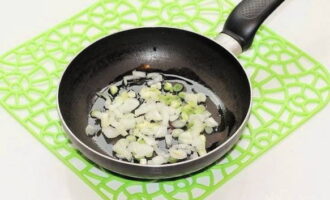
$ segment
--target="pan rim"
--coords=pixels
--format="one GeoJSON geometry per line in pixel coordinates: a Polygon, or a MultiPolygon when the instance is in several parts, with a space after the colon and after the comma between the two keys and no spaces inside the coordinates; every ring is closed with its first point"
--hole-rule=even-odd
{"type": "MultiPolygon", "coordinates": [[[[56,98],[57,96],[57,110],[60,120],[65,131],[68,134],[77,142],[89,151],[99,156],[112,161],[125,165],[140,167],[155,168],[175,167],[175,166],[188,164],[192,162],[195,162],[216,152],[220,149],[227,145],[235,138],[242,134],[242,129],[244,129],[250,115],[252,106],[252,89],[250,80],[242,64],[233,53],[223,47],[215,40],[207,37],[195,32],[188,30],[180,28],[165,26],[146,26],[142,27],[131,28],[115,32],[111,34],[105,36],[95,41],[77,53],[74,57],[69,63],[61,75],[60,80],[58,84],[56,98]],[[175,163],[166,164],[160,165],[144,165],[137,163],[132,163],[116,159],[104,153],[99,152],[95,150],[80,140],[71,130],[66,123],[62,115],[59,99],[60,86],[62,82],[63,78],[72,62],[85,50],[92,45],[102,40],[107,37],[124,32],[132,31],[142,29],[156,29],[158,28],[170,29],[174,30],[186,32],[192,34],[197,35],[205,39],[213,42],[220,46],[234,58],[238,62],[242,69],[244,73],[245,77],[248,82],[249,89],[250,93],[249,106],[243,121],[234,133],[225,141],[217,147],[204,155],[191,160],[187,160],[175,163]]],[[[220,156],[217,160],[221,158],[220,156]]],[[[231,149],[230,148],[227,152],[231,149]]]]}

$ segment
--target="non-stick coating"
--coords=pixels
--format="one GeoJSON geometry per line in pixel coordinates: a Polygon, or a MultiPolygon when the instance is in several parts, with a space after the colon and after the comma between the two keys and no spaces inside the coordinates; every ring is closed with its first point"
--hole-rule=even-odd
{"type": "MultiPolygon", "coordinates": [[[[103,88],[121,74],[126,73],[143,64],[149,64],[154,68],[166,71],[174,69],[183,73],[187,68],[202,79],[221,99],[226,107],[235,115],[235,124],[231,132],[234,133],[246,117],[250,106],[250,86],[246,75],[237,59],[215,42],[200,35],[191,32],[170,28],[140,28],[121,32],[111,35],[100,40],[88,47],[77,56],[68,67],[63,76],[59,88],[58,100],[60,112],[66,125],[75,136],[83,143],[100,153],[104,154],[92,140],[85,133],[85,128],[87,124],[87,116],[91,107],[91,99],[97,91],[103,88]]],[[[190,76],[191,72],[185,75],[190,76]]],[[[92,152],[89,156],[93,156],[92,152]]]]}

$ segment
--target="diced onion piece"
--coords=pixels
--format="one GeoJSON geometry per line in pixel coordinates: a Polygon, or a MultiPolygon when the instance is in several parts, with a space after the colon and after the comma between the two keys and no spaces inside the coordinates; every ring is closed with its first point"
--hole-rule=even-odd
{"type": "Polygon", "coordinates": [[[159,100],[159,96],[161,93],[161,91],[155,88],[145,87],[143,87],[140,91],[139,93],[141,97],[142,98],[146,100],[152,100],[154,101],[159,100]]]}
{"type": "Polygon", "coordinates": [[[140,159],[139,163],[140,161],[140,164],[145,165],[147,164],[147,160],[145,158],[141,158],[143,159],[140,159]]]}
{"type": "Polygon", "coordinates": [[[193,140],[192,134],[190,132],[186,131],[182,133],[178,136],[178,140],[180,143],[187,144],[192,144],[193,140]]]}
{"type": "Polygon", "coordinates": [[[145,78],[146,76],[146,72],[141,71],[137,71],[135,69],[132,73],[133,76],[141,78],[145,78]]]}
{"type": "MultiPolygon", "coordinates": [[[[189,154],[189,159],[195,158],[206,154],[205,144],[207,138],[202,134],[204,130],[208,134],[212,133],[214,128],[220,124],[211,117],[211,113],[206,110],[205,104],[198,104],[205,102],[207,98],[205,94],[201,93],[187,92],[181,92],[185,87],[180,83],[163,82],[163,76],[159,73],[148,73],[140,71],[133,71],[131,75],[126,76],[122,79],[126,86],[128,81],[143,78],[147,79],[147,86],[142,87],[138,95],[133,91],[121,90],[115,85],[110,85],[106,96],[102,95],[105,100],[104,106],[107,111],[92,111],[90,116],[101,120],[101,129],[105,137],[110,138],[115,138],[121,135],[127,138],[120,139],[112,148],[118,158],[125,159],[129,161],[133,159],[137,160],[142,164],[160,165],[168,162],[172,163],[187,158],[189,154]],[[168,150],[162,150],[165,141],[168,150]],[[158,142],[157,138],[165,138],[164,141],[158,142]],[[157,156],[151,158],[155,151],[157,156]],[[140,101],[145,102],[140,106],[140,101]],[[178,138],[177,141],[172,138],[178,138]],[[172,93],[173,91],[178,93],[172,93]]],[[[86,128],[86,135],[93,135],[100,129],[89,124],[86,128]]]]}
{"type": "Polygon", "coordinates": [[[151,85],[150,86],[151,88],[155,88],[159,90],[162,88],[161,83],[159,82],[151,85]]]}
{"type": "Polygon", "coordinates": [[[144,136],[142,137],[146,144],[150,145],[151,146],[156,145],[156,140],[154,138],[146,136],[144,136]]]}
{"type": "Polygon", "coordinates": [[[191,154],[192,151],[194,151],[194,147],[190,146],[192,145],[184,144],[175,144],[177,145],[173,145],[172,147],[178,149],[180,149],[184,151],[188,154],[191,154]]]}
{"type": "Polygon", "coordinates": [[[175,163],[179,160],[177,159],[170,157],[169,156],[168,162],[171,163],[175,163]]]}
{"type": "Polygon", "coordinates": [[[186,158],[187,157],[187,153],[185,151],[178,149],[170,148],[172,149],[169,149],[170,156],[173,158],[181,160],[186,158]]]}
{"type": "Polygon", "coordinates": [[[143,104],[134,111],[135,116],[138,116],[146,113],[150,111],[149,110],[153,109],[152,108],[150,104],[143,103],[143,104]]]}
{"type": "Polygon", "coordinates": [[[169,155],[166,151],[165,153],[165,150],[163,150],[158,147],[160,145],[157,145],[153,146],[154,150],[156,153],[156,154],[165,158],[168,159],[169,155]]]}
{"type": "Polygon", "coordinates": [[[136,137],[132,135],[129,135],[125,138],[129,141],[132,142],[136,141],[136,137]]]}
{"type": "Polygon", "coordinates": [[[165,158],[166,157],[160,156],[159,155],[154,157],[153,156],[152,160],[150,160],[149,159],[148,164],[153,165],[160,165],[165,163],[169,160],[165,158]]]}
{"type": "Polygon", "coordinates": [[[124,76],[123,79],[124,85],[127,85],[129,80],[133,80],[137,78],[136,77],[132,75],[127,75],[129,76],[124,76]]]}
{"type": "Polygon", "coordinates": [[[101,127],[104,128],[108,126],[109,126],[108,113],[97,111],[92,111],[91,114],[92,117],[100,119],[101,123],[101,127]]]}
{"type": "Polygon", "coordinates": [[[169,115],[169,120],[172,122],[176,120],[180,117],[180,110],[176,109],[174,109],[171,107],[170,107],[166,109],[170,110],[169,111],[170,117],[169,115]]]}
{"type": "Polygon", "coordinates": [[[162,120],[162,116],[161,115],[158,111],[159,110],[153,110],[149,111],[147,114],[146,112],[145,118],[146,120],[151,121],[160,121],[162,120]]]}
{"type": "Polygon", "coordinates": [[[91,111],[90,115],[94,118],[96,118],[100,119],[104,117],[105,116],[107,116],[107,113],[104,113],[100,111],[94,110],[92,111],[91,111]]]}
{"type": "Polygon", "coordinates": [[[135,116],[138,116],[146,113],[153,109],[154,109],[155,104],[151,104],[143,103],[140,107],[135,110],[135,116]]]}
{"type": "Polygon", "coordinates": [[[207,134],[211,134],[213,132],[213,128],[208,126],[206,128],[205,126],[205,131],[207,134]]]}
{"type": "Polygon", "coordinates": [[[165,136],[165,140],[166,144],[168,147],[172,145],[172,136],[168,134],[166,135],[165,136]]]}
{"type": "Polygon", "coordinates": [[[121,126],[117,126],[119,127],[116,127],[117,131],[121,134],[119,135],[126,136],[128,135],[128,132],[125,130],[126,129],[121,126]]]}
{"type": "Polygon", "coordinates": [[[115,95],[118,91],[119,90],[117,86],[115,85],[110,85],[109,90],[109,91],[111,95],[115,95]]]}
{"type": "Polygon", "coordinates": [[[135,127],[136,121],[134,117],[123,117],[125,118],[121,118],[119,121],[119,122],[124,129],[126,130],[133,129],[135,127]]]}
{"type": "Polygon", "coordinates": [[[152,85],[159,83],[160,81],[155,80],[151,80],[147,82],[147,85],[151,86],[152,85]]]}
{"type": "Polygon", "coordinates": [[[121,108],[119,108],[122,113],[128,113],[132,111],[139,106],[140,102],[135,98],[132,98],[125,100],[121,106],[119,107],[121,108]]]}
{"type": "Polygon", "coordinates": [[[136,123],[141,123],[145,120],[144,117],[145,116],[139,116],[141,117],[136,117],[135,119],[136,123]]]}
{"type": "Polygon", "coordinates": [[[199,114],[202,118],[200,120],[204,121],[206,119],[211,116],[211,113],[205,110],[205,111],[199,114]]]}
{"type": "Polygon", "coordinates": [[[113,151],[115,152],[117,157],[125,159],[129,161],[132,160],[132,155],[130,151],[128,149],[129,141],[126,139],[120,139],[120,140],[116,142],[116,143],[113,147],[113,151]]]}
{"type": "Polygon", "coordinates": [[[196,147],[197,153],[198,151],[199,156],[202,156],[206,154],[205,144],[206,140],[205,136],[203,135],[199,135],[196,139],[192,141],[192,145],[196,147]]]}
{"type": "Polygon", "coordinates": [[[174,127],[177,128],[181,128],[185,126],[186,125],[186,121],[182,120],[178,120],[174,121],[170,124],[174,127]]]}
{"type": "Polygon", "coordinates": [[[169,117],[169,112],[168,107],[163,104],[157,103],[158,108],[160,111],[162,118],[162,125],[166,127],[168,126],[169,119],[170,115],[169,117]]]}
{"type": "Polygon", "coordinates": [[[205,102],[206,100],[206,95],[202,93],[197,93],[197,101],[200,102],[205,102]]]}
{"type": "Polygon", "coordinates": [[[109,109],[111,106],[112,101],[111,101],[110,97],[107,97],[105,103],[104,102],[104,107],[107,109],[109,109]]]}
{"type": "Polygon", "coordinates": [[[197,152],[193,152],[190,157],[192,159],[198,158],[199,157],[197,152]]]}
{"type": "Polygon", "coordinates": [[[161,75],[160,73],[152,72],[154,73],[149,73],[147,74],[147,78],[153,78],[158,76],[162,76],[161,75]]]}
{"type": "Polygon", "coordinates": [[[155,138],[160,138],[165,137],[165,136],[167,132],[167,127],[165,126],[160,126],[155,134],[154,133],[155,138]]]}
{"type": "Polygon", "coordinates": [[[128,145],[128,150],[131,151],[133,156],[138,159],[147,157],[151,157],[153,153],[153,148],[147,144],[145,144],[137,142],[133,142],[128,145]]]}
{"type": "Polygon", "coordinates": [[[86,129],[85,130],[86,134],[89,136],[91,136],[95,135],[98,130],[97,127],[91,125],[87,125],[86,129]]]}
{"type": "Polygon", "coordinates": [[[119,133],[115,128],[109,126],[109,127],[102,128],[102,131],[104,135],[108,138],[115,138],[119,136],[120,135],[120,131],[119,133]]]}
{"type": "Polygon", "coordinates": [[[180,134],[184,132],[184,130],[180,129],[173,129],[171,135],[172,133],[172,137],[179,137],[180,134]]]}
{"type": "Polygon", "coordinates": [[[137,132],[145,135],[151,136],[155,135],[155,132],[156,134],[159,128],[159,125],[155,123],[151,123],[147,121],[142,122],[144,123],[137,124],[136,129],[137,132]]]}
{"type": "Polygon", "coordinates": [[[196,119],[192,121],[193,125],[192,126],[189,130],[193,135],[198,135],[203,132],[204,128],[204,126],[202,122],[203,121],[201,121],[197,119],[196,119]]]}
{"type": "Polygon", "coordinates": [[[196,94],[192,93],[185,93],[185,94],[184,98],[185,102],[193,104],[197,104],[198,102],[198,98],[196,94]]]}
{"type": "Polygon", "coordinates": [[[111,126],[115,127],[117,131],[118,131],[120,135],[124,136],[128,135],[128,133],[123,125],[115,120],[113,117],[111,117],[109,118],[110,124],[111,126]]]}
{"type": "Polygon", "coordinates": [[[181,105],[181,101],[179,100],[173,100],[172,102],[171,100],[170,106],[174,108],[179,108],[181,105]]]}
{"type": "Polygon", "coordinates": [[[136,97],[136,93],[133,91],[128,91],[127,95],[129,95],[127,96],[132,98],[136,97]]]}
{"type": "Polygon", "coordinates": [[[149,86],[157,83],[162,81],[163,79],[161,74],[157,73],[149,73],[147,76],[147,77],[153,79],[147,82],[147,83],[149,86]]]}
{"type": "Polygon", "coordinates": [[[213,117],[209,117],[211,118],[208,118],[204,121],[206,125],[207,126],[211,127],[215,127],[219,125],[215,120],[213,117]]]}

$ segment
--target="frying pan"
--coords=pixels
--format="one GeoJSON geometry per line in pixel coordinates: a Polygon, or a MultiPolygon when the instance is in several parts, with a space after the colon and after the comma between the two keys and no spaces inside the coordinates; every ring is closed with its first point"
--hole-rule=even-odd
{"type": "Polygon", "coordinates": [[[58,93],[58,110],[63,126],[74,146],[86,157],[102,167],[119,174],[131,177],[147,179],[155,179],[170,178],[190,174],[208,166],[216,161],[229,151],[238,140],[247,121],[251,107],[251,86],[246,73],[235,56],[249,48],[253,40],[254,35],[261,24],[284,0],[244,0],[234,9],[227,20],[221,33],[213,40],[192,32],[175,28],[157,27],[146,27],[122,31],[105,37],[90,45],[76,56],[66,69],[60,81],[58,93]],[[159,165],[144,165],[122,161],[110,156],[85,133],[85,129],[93,98],[96,93],[118,77],[133,70],[138,66],[148,63],[153,69],[164,72],[176,73],[191,79],[198,79],[213,90],[222,101],[221,116],[226,131],[218,137],[206,138],[216,145],[206,155],[193,159],[171,164],[159,165]]]}

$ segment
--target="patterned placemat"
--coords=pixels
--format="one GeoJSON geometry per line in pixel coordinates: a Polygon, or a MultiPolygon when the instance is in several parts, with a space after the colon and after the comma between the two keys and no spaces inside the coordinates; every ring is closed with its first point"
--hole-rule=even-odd
{"type": "Polygon", "coordinates": [[[37,139],[101,196],[106,199],[202,199],[223,184],[262,154],[288,135],[327,104],[330,98],[330,75],[324,67],[305,53],[266,27],[262,27],[255,39],[252,49],[239,57],[249,74],[253,87],[253,107],[251,117],[241,139],[234,149],[219,162],[199,173],[189,177],[163,181],[141,181],[126,179],[99,168],[85,159],[70,145],[60,125],[56,110],[56,97],[57,85],[62,72],[70,61],[79,51],[99,38],[114,32],[128,28],[143,26],[152,26],[157,25],[178,27],[194,31],[210,37],[216,36],[228,14],[234,6],[232,2],[228,0],[113,0],[109,1],[99,1],[73,17],[10,51],[0,57],[0,104],[25,127],[37,139]]]}

